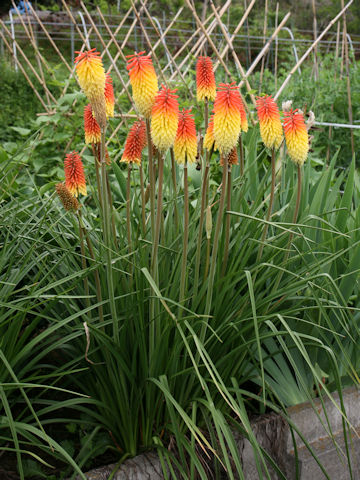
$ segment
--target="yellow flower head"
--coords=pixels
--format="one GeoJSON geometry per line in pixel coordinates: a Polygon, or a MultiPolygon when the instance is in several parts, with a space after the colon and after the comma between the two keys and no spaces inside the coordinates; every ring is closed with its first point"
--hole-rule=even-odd
{"type": "Polygon", "coordinates": [[[174,143],[174,150],[175,160],[179,163],[185,163],[185,158],[188,163],[193,163],[196,161],[197,151],[197,141],[195,124],[194,119],[192,114],[190,113],[191,109],[187,110],[183,109],[183,111],[179,113],[179,119],[177,132],[176,137],[174,143]]]}
{"type": "Polygon", "coordinates": [[[80,85],[85,94],[90,102],[94,112],[95,117],[101,128],[105,128],[106,122],[105,85],[106,78],[105,72],[99,52],[96,52],[96,48],[85,52],[75,52],[79,54],[75,60],[76,70],[80,85]]]}
{"type": "Polygon", "coordinates": [[[151,127],[151,136],[154,144],[157,149],[163,152],[165,151],[173,145],[177,131],[178,125],[178,102],[177,100],[178,96],[174,94],[177,90],[171,90],[164,85],[162,85],[160,90],[156,96],[152,110],[151,127]]]}
{"type": "Polygon", "coordinates": [[[292,161],[298,165],[302,166],[307,158],[309,147],[309,140],[307,131],[303,116],[297,109],[293,111],[292,109],[288,112],[284,112],[285,117],[283,124],[287,149],[292,161]]]}
{"type": "Polygon", "coordinates": [[[141,115],[142,115],[146,118],[150,118],[151,116],[152,109],[158,89],[158,83],[157,78],[150,55],[142,55],[146,52],[142,52],[131,54],[126,58],[129,58],[127,68],[129,72],[131,87],[132,85],[133,97],[135,104],[141,115]]]}
{"type": "Polygon", "coordinates": [[[271,96],[266,95],[266,96],[257,98],[256,105],[259,121],[261,138],[265,146],[270,149],[274,148],[278,149],[282,143],[283,133],[278,106],[271,96]]]}
{"type": "Polygon", "coordinates": [[[214,137],[217,147],[222,154],[225,155],[229,154],[230,152],[237,143],[241,130],[241,124],[242,120],[241,115],[241,107],[242,103],[238,87],[232,84],[220,84],[220,87],[217,93],[214,105],[214,137]]]}

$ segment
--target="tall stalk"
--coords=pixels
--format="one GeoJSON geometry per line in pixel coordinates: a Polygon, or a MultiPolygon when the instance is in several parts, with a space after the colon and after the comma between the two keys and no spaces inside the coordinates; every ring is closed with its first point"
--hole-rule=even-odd
{"type": "MultiPolygon", "coordinates": [[[[225,201],[226,193],[227,176],[228,162],[228,155],[225,155],[224,162],[222,178],[222,188],[221,193],[218,213],[215,230],[213,246],[210,264],[210,269],[207,290],[205,310],[205,316],[208,317],[210,313],[211,309],[213,294],[213,290],[215,277],[215,273],[217,262],[217,256],[219,241],[220,234],[223,218],[223,213],[225,201]]],[[[205,318],[201,331],[200,338],[200,342],[203,344],[205,337],[207,328],[208,318],[205,318]]]]}
{"type": "Polygon", "coordinates": [[[102,203],[101,186],[101,182],[99,168],[100,164],[99,161],[98,146],[94,144],[91,144],[92,148],[92,150],[95,162],[95,166],[96,180],[97,184],[98,196],[100,207],[102,210],[102,203]]]}
{"type": "Polygon", "coordinates": [[[176,169],[176,164],[175,162],[174,151],[172,147],[170,149],[171,162],[172,178],[173,187],[174,199],[174,213],[175,227],[177,234],[179,230],[179,218],[176,199],[177,193],[176,169]]]}
{"type": "Polygon", "coordinates": [[[265,223],[261,239],[261,243],[258,252],[256,263],[260,261],[263,253],[264,245],[266,238],[269,226],[269,222],[271,217],[274,199],[275,188],[276,184],[276,167],[275,154],[275,150],[273,147],[271,158],[271,171],[272,175],[271,184],[271,190],[269,203],[268,210],[266,217],[266,223],[265,223]]]}
{"type": "Polygon", "coordinates": [[[131,240],[132,237],[131,232],[131,201],[130,197],[131,185],[131,180],[132,162],[129,162],[128,165],[127,179],[126,200],[126,213],[127,233],[128,249],[129,255],[132,251],[131,240]]]}
{"type": "Polygon", "coordinates": [[[198,290],[200,271],[201,247],[202,243],[203,231],[204,218],[205,214],[205,209],[207,201],[208,181],[209,172],[210,166],[210,162],[214,149],[214,144],[209,154],[207,151],[206,160],[206,164],[202,183],[201,204],[198,235],[197,244],[195,264],[194,284],[193,295],[194,300],[196,301],[198,290]]]}
{"type": "MultiPolygon", "coordinates": [[[[229,214],[227,214],[225,224],[225,237],[224,252],[222,268],[221,273],[223,275],[225,274],[228,258],[229,251],[230,231],[231,218],[229,214]]],[[[227,175],[227,205],[226,210],[229,211],[231,210],[231,192],[232,186],[231,169],[231,165],[228,165],[227,170],[228,170],[227,175]]]]}
{"type": "Polygon", "coordinates": [[[240,164],[240,175],[243,176],[244,174],[244,154],[242,140],[241,134],[239,138],[239,142],[240,164]]]}
{"type": "Polygon", "coordinates": [[[106,128],[101,129],[101,145],[100,154],[101,170],[102,192],[103,218],[103,232],[107,258],[107,267],[106,269],[110,308],[113,326],[113,337],[115,342],[119,343],[119,335],[117,323],[117,314],[115,300],[112,263],[112,243],[110,235],[110,224],[109,207],[107,195],[107,183],[105,153],[105,146],[106,128]]]}
{"type": "MultiPolygon", "coordinates": [[[[81,258],[82,268],[85,272],[87,266],[86,264],[86,260],[84,242],[84,232],[82,227],[82,223],[80,217],[80,213],[78,210],[78,215],[77,215],[79,227],[79,236],[80,244],[81,258]]],[[[90,308],[89,289],[88,279],[86,275],[83,280],[84,282],[84,289],[86,297],[86,306],[90,308]]]]}
{"type": "MultiPolygon", "coordinates": [[[[189,204],[188,181],[188,174],[187,159],[185,156],[184,173],[184,221],[183,242],[182,263],[181,267],[180,290],[179,303],[182,304],[184,300],[185,296],[186,275],[187,259],[188,242],[189,228],[189,204]]],[[[182,315],[182,309],[180,309],[179,314],[180,319],[182,315]]]]}
{"type": "Polygon", "coordinates": [[[151,225],[152,241],[154,244],[155,224],[155,181],[153,159],[153,155],[151,134],[150,127],[150,120],[146,118],[147,147],[148,145],[148,169],[149,173],[150,193],[150,215],[151,225]]]}
{"type": "MultiPolygon", "coordinates": [[[[292,223],[296,225],[299,210],[300,206],[302,181],[301,166],[297,164],[297,195],[295,208],[292,223]]],[[[294,236],[293,232],[290,232],[289,238],[285,252],[284,258],[282,263],[285,265],[289,257],[291,244],[294,236]]],[[[280,270],[276,283],[274,287],[274,291],[276,291],[279,285],[283,275],[284,271],[280,270]]]]}
{"type": "MultiPolygon", "coordinates": [[[[88,233],[83,223],[81,212],[82,211],[78,211],[78,215],[79,223],[82,229],[87,245],[91,259],[95,262],[95,257],[93,247],[88,233]]],[[[97,300],[99,304],[102,302],[102,298],[100,278],[99,274],[98,269],[94,269],[95,284],[96,290],[97,300]]],[[[103,316],[103,309],[102,305],[98,305],[99,319],[102,323],[104,319],[103,316]]]]}
{"type": "Polygon", "coordinates": [[[142,219],[142,225],[143,235],[145,238],[146,228],[146,204],[145,199],[144,182],[144,178],[142,164],[139,165],[140,177],[140,189],[141,195],[142,213],[141,211],[142,219]]]}

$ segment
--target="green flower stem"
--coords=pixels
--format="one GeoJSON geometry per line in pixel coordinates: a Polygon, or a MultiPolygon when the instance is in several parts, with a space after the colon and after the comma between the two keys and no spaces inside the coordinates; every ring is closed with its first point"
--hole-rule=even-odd
{"type": "Polygon", "coordinates": [[[240,134],[239,140],[239,144],[240,162],[240,175],[243,176],[244,174],[244,153],[243,149],[242,138],[240,134]]]}
{"type": "MultiPolygon", "coordinates": [[[[266,238],[269,226],[269,222],[271,217],[274,199],[275,188],[276,184],[276,167],[275,148],[272,149],[271,164],[272,179],[271,182],[271,190],[269,203],[268,210],[266,218],[266,223],[265,223],[261,239],[261,243],[259,248],[257,257],[256,261],[257,265],[260,261],[263,253],[264,245],[266,238]]],[[[255,282],[255,278],[254,280],[253,284],[255,282]]]]}
{"type": "Polygon", "coordinates": [[[148,159],[149,163],[148,166],[149,172],[150,194],[150,213],[151,223],[152,241],[154,244],[155,224],[155,181],[154,172],[152,144],[151,134],[150,127],[150,123],[149,119],[146,119],[147,147],[148,145],[148,159]]]}
{"type": "MultiPolygon", "coordinates": [[[[228,259],[229,249],[230,232],[231,216],[227,213],[225,223],[225,236],[224,253],[221,274],[224,275],[225,273],[228,259]]],[[[231,169],[231,165],[228,165],[227,170],[228,170],[227,175],[227,205],[226,210],[231,211],[231,193],[232,186],[231,169]]]]}
{"type": "Polygon", "coordinates": [[[95,162],[96,182],[97,182],[98,198],[101,210],[102,209],[102,205],[101,188],[100,172],[99,171],[100,164],[98,158],[98,154],[97,145],[93,144],[91,144],[92,148],[92,150],[95,162]]]}
{"type": "Polygon", "coordinates": [[[107,199],[107,183],[106,174],[105,145],[106,127],[101,132],[101,148],[100,153],[101,169],[102,191],[103,217],[103,230],[104,242],[106,250],[107,260],[107,266],[106,270],[107,278],[107,284],[109,295],[109,300],[113,326],[113,337],[115,342],[119,343],[119,335],[117,321],[117,316],[115,300],[112,264],[112,243],[110,235],[110,226],[109,205],[107,199]]]}
{"type": "Polygon", "coordinates": [[[195,267],[194,284],[193,295],[194,301],[196,301],[198,290],[200,271],[201,248],[203,233],[203,229],[205,213],[207,201],[208,181],[210,165],[210,161],[214,150],[214,145],[213,145],[209,155],[207,151],[207,159],[203,178],[202,185],[201,204],[198,235],[196,252],[195,267]]]}
{"type": "MultiPolygon", "coordinates": [[[[183,243],[182,262],[181,269],[180,286],[180,290],[179,303],[182,304],[185,298],[186,276],[187,260],[188,241],[189,231],[189,203],[188,180],[188,172],[187,159],[185,156],[184,173],[184,220],[183,243]]],[[[179,311],[179,319],[181,319],[182,313],[182,308],[179,311]]]]}
{"type": "Polygon", "coordinates": [[[140,175],[140,190],[141,194],[142,214],[142,225],[143,235],[145,238],[146,228],[146,208],[145,199],[144,182],[143,169],[141,163],[139,167],[140,175]]]}
{"type": "MultiPolygon", "coordinates": [[[[91,258],[95,263],[95,257],[93,247],[88,233],[83,223],[81,212],[79,209],[78,214],[79,222],[83,231],[89,252],[91,258]]],[[[97,299],[98,303],[102,303],[102,298],[100,278],[99,274],[98,269],[94,270],[95,283],[97,299]]],[[[104,319],[103,316],[103,309],[102,305],[99,305],[98,309],[100,322],[101,321],[102,323],[104,319]]]]}
{"type": "MultiPolygon", "coordinates": [[[[302,180],[301,166],[297,164],[297,195],[295,208],[292,223],[296,224],[297,221],[301,198],[302,180]]],[[[289,258],[291,244],[294,237],[293,232],[290,232],[289,238],[286,249],[283,262],[284,267],[289,258]]],[[[285,271],[281,270],[278,275],[274,288],[275,292],[277,290],[282,278],[284,272],[285,271]]]]}
{"type": "MultiPolygon", "coordinates": [[[[220,234],[222,224],[223,220],[223,213],[225,201],[226,193],[227,176],[228,164],[228,155],[226,155],[224,159],[223,171],[222,178],[222,188],[221,193],[218,213],[215,230],[212,253],[211,257],[209,277],[208,281],[207,290],[205,310],[205,316],[208,317],[210,314],[212,302],[214,282],[215,278],[215,273],[217,262],[217,256],[220,234]]],[[[208,319],[209,318],[205,318],[201,331],[200,336],[200,341],[203,345],[204,343],[207,327],[208,319]]]]}
{"type": "MultiPolygon", "coordinates": [[[[84,241],[84,233],[81,220],[80,217],[80,211],[78,211],[78,215],[77,215],[79,226],[79,237],[80,243],[81,257],[82,269],[85,271],[87,267],[86,262],[85,250],[84,241]]],[[[86,301],[86,306],[90,308],[89,289],[88,279],[86,275],[83,280],[84,281],[84,285],[85,295],[87,296],[86,301]]]]}
{"type": "Polygon", "coordinates": [[[171,160],[172,175],[172,179],[174,194],[174,216],[176,233],[178,233],[179,229],[179,218],[176,199],[177,195],[177,191],[176,172],[176,165],[175,161],[173,148],[171,146],[170,150],[171,160]]]}
{"type": "Polygon", "coordinates": [[[131,234],[131,201],[130,196],[131,184],[131,180],[132,162],[129,162],[128,165],[127,179],[126,200],[126,215],[127,229],[127,233],[128,249],[129,255],[132,251],[131,242],[132,235],[131,234]]]}

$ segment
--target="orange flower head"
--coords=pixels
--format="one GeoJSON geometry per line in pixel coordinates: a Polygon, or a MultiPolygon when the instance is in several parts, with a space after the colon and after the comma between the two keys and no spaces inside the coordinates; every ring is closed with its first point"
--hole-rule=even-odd
{"type": "Polygon", "coordinates": [[[100,127],[95,118],[92,109],[91,104],[88,104],[84,109],[84,120],[85,142],[87,144],[95,144],[100,143],[101,139],[101,131],[100,127]]]}
{"type": "Polygon", "coordinates": [[[257,112],[259,120],[261,138],[265,146],[270,149],[274,148],[278,149],[282,143],[283,133],[279,111],[276,103],[271,96],[267,95],[262,97],[257,97],[256,104],[257,112]]]}
{"type": "Polygon", "coordinates": [[[146,126],[144,120],[139,120],[134,123],[129,132],[127,137],[123,154],[120,162],[126,162],[128,163],[133,162],[141,165],[141,157],[142,151],[146,144],[146,126]]]}
{"type": "Polygon", "coordinates": [[[157,78],[150,55],[142,55],[146,52],[135,53],[132,55],[127,56],[128,60],[127,70],[129,71],[130,81],[133,92],[133,97],[135,104],[141,115],[142,115],[146,118],[150,118],[151,116],[152,109],[158,89],[158,83],[157,78]]]}
{"type": "Polygon", "coordinates": [[[175,159],[177,162],[182,164],[185,163],[185,158],[189,163],[193,163],[196,161],[197,151],[197,140],[195,124],[193,116],[191,113],[191,109],[186,110],[184,108],[179,114],[178,126],[176,136],[174,143],[174,151],[175,159]]]}
{"type": "Polygon", "coordinates": [[[106,124],[106,107],[104,94],[106,77],[99,51],[98,53],[95,48],[85,52],[76,52],[78,55],[75,60],[77,74],[80,85],[91,104],[94,112],[95,117],[101,128],[104,128],[106,124]]]}
{"type": "Polygon", "coordinates": [[[215,140],[214,137],[214,124],[213,115],[211,115],[207,130],[204,139],[203,144],[204,148],[205,148],[210,152],[214,145],[214,150],[215,152],[217,149],[216,143],[215,146],[214,144],[215,140]]]}
{"type": "Polygon", "coordinates": [[[284,112],[285,117],[283,122],[286,144],[288,152],[293,162],[300,166],[303,165],[307,157],[309,148],[309,140],[307,131],[303,116],[297,109],[292,111],[292,109],[288,112],[284,112]]]}
{"type": "Polygon", "coordinates": [[[108,118],[113,117],[114,117],[114,109],[115,99],[114,95],[112,79],[110,75],[111,74],[106,74],[105,88],[104,93],[105,96],[106,114],[108,118]]]}
{"type": "Polygon", "coordinates": [[[64,162],[65,180],[65,185],[71,194],[77,197],[79,193],[85,195],[87,194],[85,178],[83,166],[80,155],[75,151],[67,154],[64,162]]]}
{"type": "Polygon", "coordinates": [[[215,79],[212,62],[210,58],[206,56],[199,56],[196,67],[197,96],[197,101],[203,101],[207,98],[209,100],[214,101],[216,96],[216,86],[215,79]]]}
{"type": "Polygon", "coordinates": [[[230,84],[220,84],[216,97],[214,105],[214,137],[216,145],[220,152],[225,155],[229,154],[233,147],[237,145],[238,140],[241,130],[241,108],[242,102],[238,88],[234,82],[230,84]]]}
{"type": "Polygon", "coordinates": [[[57,194],[65,209],[65,210],[70,211],[75,211],[79,209],[80,205],[78,201],[70,192],[63,183],[59,183],[55,186],[56,192],[57,194]]]}
{"type": "Polygon", "coordinates": [[[163,152],[165,151],[173,145],[177,131],[178,125],[178,115],[179,111],[178,106],[177,95],[175,95],[176,90],[171,90],[164,85],[162,85],[155,99],[155,102],[152,109],[151,128],[151,136],[154,144],[157,149],[163,152]]]}

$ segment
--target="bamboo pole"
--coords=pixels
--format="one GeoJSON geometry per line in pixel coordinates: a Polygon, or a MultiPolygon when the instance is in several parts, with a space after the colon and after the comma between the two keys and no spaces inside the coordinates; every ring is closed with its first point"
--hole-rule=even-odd
{"type": "MultiPolygon", "coordinates": [[[[231,37],[230,38],[230,43],[232,44],[241,28],[248,17],[248,16],[252,9],[256,1],[257,0],[251,0],[250,4],[249,5],[245,11],[241,19],[233,33],[231,37]]],[[[220,55],[222,59],[223,58],[230,48],[229,43],[227,43],[220,55]]],[[[218,59],[214,65],[214,73],[220,64],[220,61],[218,59]]]]}
{"type": "Polygon", "coordinates": [[[294,74],[311,52],[316,45],[318,44],[328,31],[344,13],[350,6],[353,2],[353,0],[350,0],[347,4],[334,18],[328,25],[322,33],[321,33],[317,39],[307,50],[297,63],[292,69],[277,92],[274,98],[275,102],[277,100],[291,79],[293,74],[294,74]]]}
{"type": "MultiPolygon", "coordinates": [[[[348,110],[349,122],[352,126],[353,122],[353,115],[351,95],[351,85],[349,71],[349,53],[348,48],[347,27],[346,14],[346,10],[344,10],[344,0],[341,0],[341,6],[344,11],[343,16],[343,36],[344,42],[345,64],[345,71],[347,88],[348,106],[348,110]]],[[[355,154],[354,135],[352,128],[350,131],[351,141],[352,156],[354,157],[355,154]]]]}
{"type": "MultiPolygon", "coordinates": [[[[176,63],[173,58],[173,57],[166,44],[163,40],[166,34],[161,35],[150,14],[147,8],[144,5],[144,10],[154,30],[159,38],[153,47],[154,51],[158,45],[162,44],[167,54],[171,61],[174,66],[177,73],[180,77],[188,91],[192,99],[195,98],[185,79],[181,71],[176,63]]],[[[178,17],[182,11],[184,7],[181,7],[178,11],[171,23],[171,27],[173,25],[178,17]]],[[[142,0],[139,1],[143,4],[142,0]]],[[[168,27],[167,31],[170,29],[168,27]]]]}
{"type": "MultiPolygon", "coordinates": [[[[1,19],[1,24],[3,28],[7,35],[11,38],[12,42],[13,42],[28,66],[40,84],[43,88],[48,97],[55,103],[57,103],[57,101],[50,91],[49,91],[47,86],[45,80],[39,76],[37,72],[20,46],[16,40],[16,39],[11,36],[11,33],[1,19]]],[[[49,101],[48,102],[49,108],[47,109],[49,112],[50,108],[49,101]]]]}
{"type": "MultiPolygon", "coordinates": [[[[317,26],[316,9],[315,0],[312,0],[313,20],[313,29],[314,41],[316,41],[317,37],[317,26]]],[[[314,78],[316,82],[318,79],[318,67],[317,50],[317,46],[315,46],[314,49],[314,78]]]]}
{"type": "MultiPolygon", "coordinates": [[[[12,48],[7,41],[1,28],[0,33],[0,35],[6,47],[7,48],[14,59],[19,68],[28,82],[30,86],[46,111],[48,113],[50,112],[49,107],[44,103],[43,99],[30,79],[25,70],[18,59],[14,54],[14,52],[12,48]]],[[[0,18],[0,23],[1,27],[5,29],[6,28],[4,23],[0,18]]]]}
{"type": "Polygon", "coordinates": [[[36,19],[48,39],[56,52],[66,67],[70,72],[70,74],[72,70],[70,66],[60,51],[52,38],[49,34],[46,28],[30,3],[28,5],[29,11],[30,9],[33,15],[36,19]]]}
{"type": "Polygon", "coordinates": [[[131,4],[135,15],[137,19],[147,44],[151,52],[152,56],[157,64],[164,83],[167,87],[167,81],[163,73],[160,62],[156,54],[145,28],[142,21],[139,13],[135,7],[133,0],[131,0],[131,4]]]}
{"type": "MultiPolygon", "coordinates": [[[[103,52],[107,52],[108,57],[121,83],[126,92],[128,98],[135,111],[137,111],[135,104],[129,91],[124,81],[120,72],[117,67],[115,62],[108,48],[103,39],[101,34],[84,4],[83,1],[79,1],[82,8],[94,30],[99,39],[102,46],[104,50],[103,52]]],[[[100,11],[101,18],[104,24],[107,28],[107,24],[100,11]]]]}
{"type": "MultiPolygon", "coordinates": [[[[245,80],[252,73],[262,58],[268,50],[269,49],[272,42],[276,37],[289,18],[291,14],[292,13],[288,12],[273,33],[263,48],[252,63],[245,75],[245,80]]],[[[243,85],[244,81],[243,79],[239,84],[239,88],[243,85]]]]}
{"type": "MultiPolygon", "coordinates": [[[[228,45],[234,60],[245,82],[246,87],[250,95],[251,100],[254,105],[256,105],[256,101],[249,83],[245,76],[246,75],[235,51],[233,47],[232,43],[216,10],[214,5],[213,0],[210,0],[212,10],[217,20],[223,35],[228,45]]],[[[246,103],[243,97],[242,99],[245,105],[246,103]]],[[[252,123],[254,123],[252,116],[252,123]]]]}
{"type": "MultiPolygon", "coordinates": [[[[274,69],[275,85],[275,91],[277,88],[277,84],[278,64],[278,36],[276,36],[275,41],[275,65],[274,69]]],[[[279,2],[276,3],[275,23],[275,29],[277,29],[278,24],[279,6],[279,2]]]]}
{"type": "MultiPolygon", "coordinates": [[[[268,7],[268,0],[265,0],[264,20],[263,33],[263,46],[265,45],[266,39],[267,27],[268,7]]],[[[259,85],[259,94],[260,94],[262,86],[263,76],[265,64],[265,54],[262,58],[260,74],[259,85]]]]}

